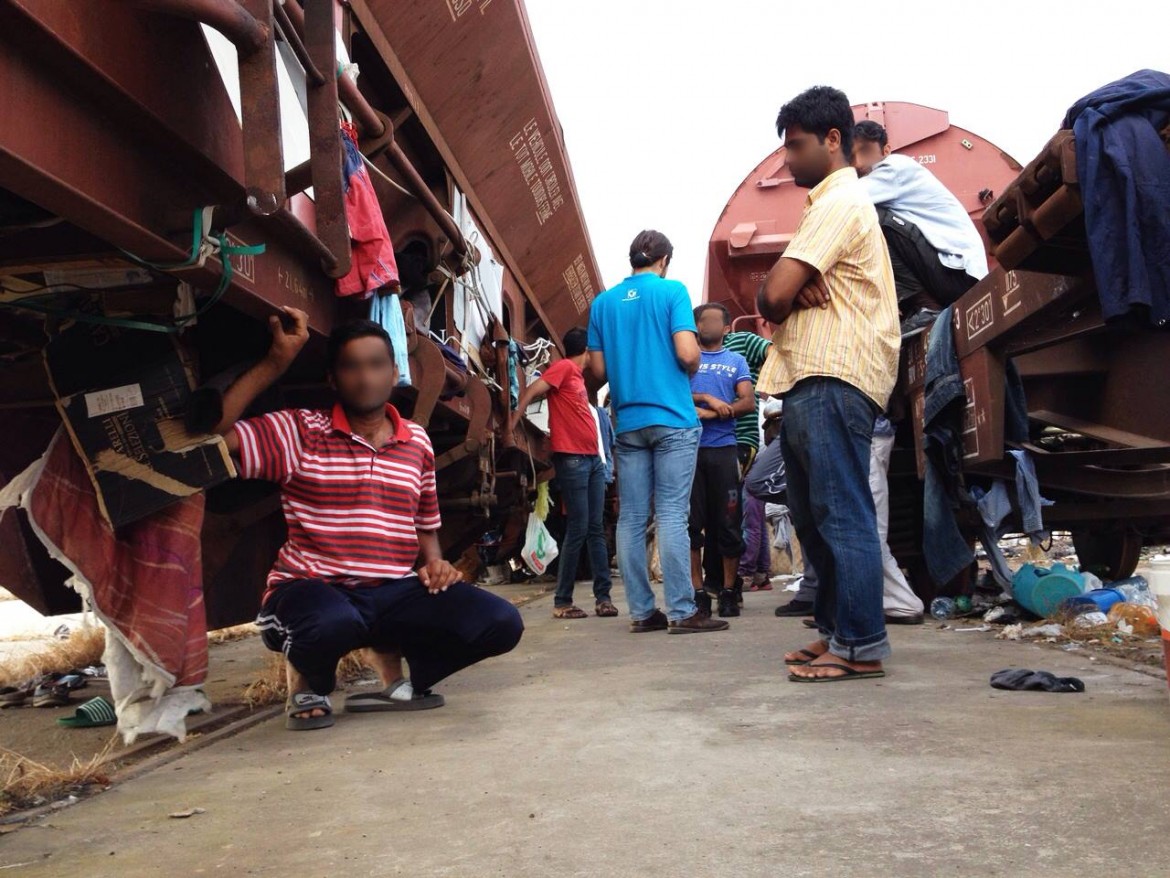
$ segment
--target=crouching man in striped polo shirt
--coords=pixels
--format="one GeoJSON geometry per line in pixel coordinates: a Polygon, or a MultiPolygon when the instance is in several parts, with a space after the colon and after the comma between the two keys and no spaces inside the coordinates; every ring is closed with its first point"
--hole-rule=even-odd
{"type": "Polygon", "coordinates": [[[241,477],[279,482],[289,535],[269,576],[258,621],[267,647],[286,654],[289,687],[286,727],[296,730],[322,728],[334,724],[330,693],[335,689],[337,663],[349,651],[366,647],[384,688],[380,692],[347,697],[347,711],[404,711],[441,707],[444,699],[429,688],[460,669],[515,648],[523,631],[520,615],[510,603],[461,580],[455,568],[442,558],[438,536],[440,521],[432,445],[424,429],[401,416],[388,401],[398,379],[390,337],[376,322],[358,321],[336,327],[327,344],[328,377],[338,399],[332,410],[284,410],[237,422],[250,403],[285,372],[309,338],[306,313],[286,308],[287,319],[271,318],[272,344],[267,356],[247,372],[224,394],[224,417],[218,429],[237,458],[241,477]],[[402,657],[409,663],[411,679],[403,677],[402,657]]]}

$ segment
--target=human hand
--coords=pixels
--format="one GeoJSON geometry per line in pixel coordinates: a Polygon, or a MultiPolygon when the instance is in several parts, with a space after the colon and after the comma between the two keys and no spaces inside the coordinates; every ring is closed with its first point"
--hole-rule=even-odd
{"type": "Polygon", "coordinates": [[[826,308],[829,303],[829,291],[822,275],[817,274],[798,292],[797,301],[798,306],[806,309],[817,308],[826,308]]]}
{"type": "Polygon", "coordinates": [[[446,591],[449,586],[459,581],[461,577],[459,571],[450,563],[442,559],[437,559],[428,562],[417,571],[421,583],[432,595],[446,591]]]}
{"type": "Polygon", "coordinates": [[[308,322],[308,315],[302,310],[290,307],[283,307],[283,315],[273,315],[268,318],[272,341],[268,357],[285,369],[294,361],[309,339],[308,322]]]}

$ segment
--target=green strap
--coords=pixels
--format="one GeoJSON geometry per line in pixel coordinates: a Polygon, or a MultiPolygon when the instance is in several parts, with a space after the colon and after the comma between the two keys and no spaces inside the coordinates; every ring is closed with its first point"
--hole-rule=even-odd
{"type": "Polygon", "coordinates": [[[193,312],[176,318],[173,324],[164,324],[92,314],[74,309],[63,309],[47,304],[56,294],[33,296],[7,302],[0,302],[0,307],[18,308],[93,324],[157,332],[178,333],[219,301],[229,286],[234,273],[230,258],[235,255],[259,255],[265,252],[266,244],[236,246],[226,243],[226,235],[218,237],[205,233],[205,226],[209,224],[213,206],[195,209],[193,224],[193,239],[190,253],[184,261],[170,264],[152,263],[124,250],[120,251],[137,264],[156,271],[165,272],[192,267],[200,261],[205,242],[211,242],[221,261],[222,271],[219,284],[207,301],[193,312]]]}

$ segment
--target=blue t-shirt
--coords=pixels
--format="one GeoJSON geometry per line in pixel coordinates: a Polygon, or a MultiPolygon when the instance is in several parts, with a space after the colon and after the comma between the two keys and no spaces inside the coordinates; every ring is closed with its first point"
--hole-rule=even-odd
{"type": "Polygon", "coordinates": [[[588,329],[588,348],[603,352],[619,434],[654,426],[691,428],[699,425],[692,400],[689,376],[676,359],[673,336],[677,331],[697,332],[689,295],[683,283],[648,273],[632,276],[598,296],[592,304],[588,329]]]}
{"type": "MultiPolygon", "coordinates": [[[[738,396],[736,388],[740,381],[751,381],[750,369],[746,360],[742,355],[722,348],[716,352],[701,351],[701,363],[699,369],[691,379],[691,393],[696,394],[707,394],[727,403],[734,403],[738,396]]],[[[724,447],[736,445],[736,418],[701,420],[703,429],[699,447],[724,447]]]]}

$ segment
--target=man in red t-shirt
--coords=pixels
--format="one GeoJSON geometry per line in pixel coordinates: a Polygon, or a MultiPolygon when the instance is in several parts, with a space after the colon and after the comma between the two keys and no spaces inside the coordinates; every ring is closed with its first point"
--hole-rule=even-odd
{"type": "Polygon", "coordinates": [[[364,319],[336,326],[327,342],[326,355],[329,382],[339,399],[331,410],[285,410],[242,421],[238,420],[254,399],[286,371],[308,339],[307,314],[286,308],[285,321],[271,317],[272,345],[267,356],[241,376],[223,397],[223,417],[217,428],[238,460],[241,477],[278,482],[289,535],[273,566],[257,621],[266,647],[286,655],[289,686],[286,726],[297,731],[333,725],[329,695],[335,687],[337,662],[350,651],[366,648],[384,687],[380,692],[348,696],[345,709],[352,712],[417,710],[442,706],[443,699],[428,688],[451,674],[488,657],[510,651],[519,641],[524,625],[511,603],[460,580],[458,571],[442,557],[438,535],[440,524],[433,449],[425,429],[402,417],[388,401],[399,379],[391,339],[380,325],[364,319]],[[404,679],[401,657],[409,662],[411,679],[404,679]]]}
{"type": "Polygon", "coordinates": [[[549,401],[549,425],[557,483],[566,508],[566,531],[559,557],[558,584],[554,600],[554,618],[584,619],[588,615],[573,604],[575,577],[582,548],[587,542],[592,573],[596,616],[616,617],[619,612],[612,602],[608,552],[603,524],[606,483],[606,468],[599,440],[599,425],[585,386],[583,370],[588,357],[586,329],[577,327],[565,334],[563,341],[566,356],[548,367],[524,392],[512,417],[513,431],[531,403],[547,396],[549,401]]]}

